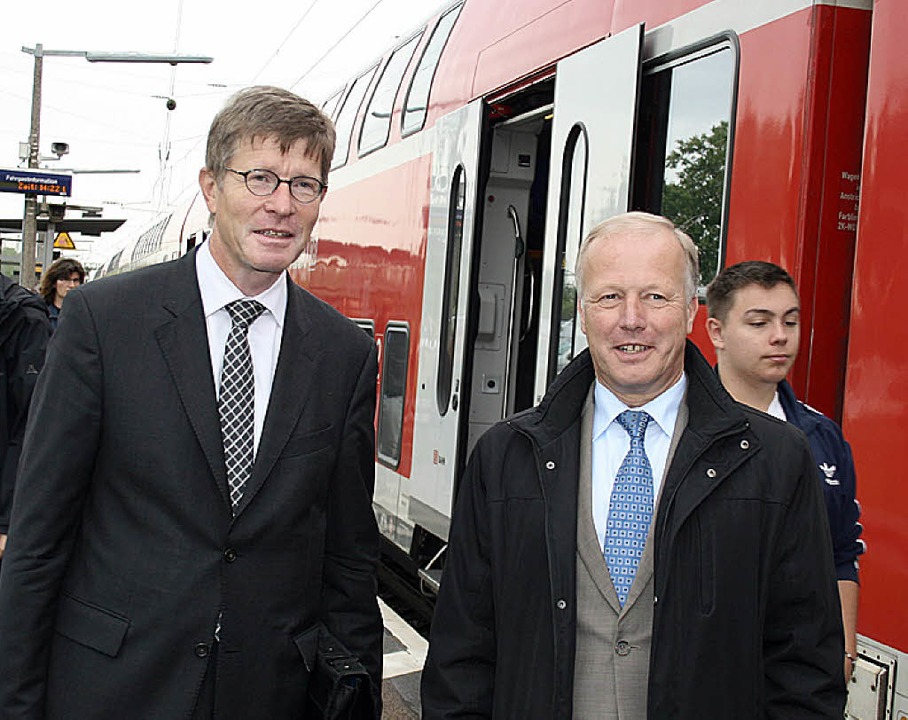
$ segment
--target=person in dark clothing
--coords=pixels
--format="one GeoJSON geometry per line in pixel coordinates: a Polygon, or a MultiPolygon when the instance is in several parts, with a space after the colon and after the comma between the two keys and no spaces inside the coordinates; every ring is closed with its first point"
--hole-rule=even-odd
{"type": "Polygon", "coordinates": [[[577,263],[579,314],[588,345],[558,376],[539,405],[493,426],[476,444],[458,495],[422,683],[423,718],[519,718],[523,720],[744,718],[766,720],[842,719],[846,694],[841,670],[842,626],[826,517],[807,441],[797,429],[733,401],[696,347],[687,340],[697,308],[697,247],[666,218],[630,212],[602,222],[583,241],[577,263]]]}
{"type": "Polygon", "coordinates": [[[69,291],[83,283],[85,279],[85,269],[79,261],[71,258],[60,258],[54,262],[43,276],[40,286],[39,291],[44,300],[53,330],[56,330],[59,316],[65,298],[69,291]]]}
{"type": "Polygon", "coordinates": [[[43,366],[45,353],[51,330],[46,310],[41,298],[23,288],[5,276],[0,275],[0,368],[0,561],[6,545],[15,480],[30,401],[37,377],[43,366]]]}
{"type": "Polygon", "coordinates": [[[782,267],[765,261],[747,261],[726,268],[714,280],[707,293],[709,313],[707,328],[716,351],[721,381],[736,400],[795,425],[807,436],[815,462],[817,476],[825,496],[845,632],[845,675],[851,677],[856,657],[856,628],[859,593],[858,574],[858,557],[865,549],[861,540],[860,509],[856,499],[856,480],[851,451],[838,425],[821,413],[799,401],[785,379],[798,354],[800,335],[800,301],[794,281],[782,267]]]}
{"type": "Polygon", "coordinates": [[[305,718],[311,678],[332,678],[319,670],[335,640],[365,666],[358,720],[377,720],[381,713],[382,621],[376,597],[380,536],[373,508],[377,347],[355,323],[292,281],[287,270],[307,247],[325,195],[336,135],[331,120],[312,103],[282,88],[257,85],[234,94],[211,124],[199,185],[213,221],[210,237],[179,259],[91,282],[70,293],[33,396],[0,584],[0,718],[7,720],[174,718],[201,720],[296,720],[305,718]]]}

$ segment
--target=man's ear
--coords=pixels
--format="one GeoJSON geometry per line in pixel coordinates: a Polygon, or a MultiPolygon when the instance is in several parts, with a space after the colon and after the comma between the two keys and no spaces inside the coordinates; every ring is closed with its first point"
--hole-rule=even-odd
{"type": "Polygon", "coordinates": [[[216,214],[218,186],[213,173],[206,168],[202,168],[199,173],[199,184],[208,209],[211,214],[216,214]]]}
{"type": "Polygon", "coordinates": [[[714,317],[708,317],[706,321],[706,328],[710,339],[715,349],[718,350],[724,349],[724,335],[721,321],[714,317]]]}
{"type": "Polygon", "coordinates": [[[699,308],[699,301],[696,295],[690,301],[687,310],[688,313],[687,318],[687,325],[686,334],[690,335],[693,330],[693,328],[699,308]]]}

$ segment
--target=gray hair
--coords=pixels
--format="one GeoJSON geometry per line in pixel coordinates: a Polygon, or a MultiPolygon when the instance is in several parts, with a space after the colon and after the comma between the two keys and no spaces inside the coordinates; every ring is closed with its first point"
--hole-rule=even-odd
{"type": "Polygon", "coordinates": [[[667,218],[644,212],[634,211],[611,217],[595,226],[582,241],[575,266],[578,297],[582,297],[582,272],[585,258],[591,244],[595,241],[625,234],[650,235],[668,231],[677,239],[684,253],[687,271],[685,279],[686,301],[690,301],[696,297],[699,278],[699,257],[698,248],[691,238],[667,218]]]}

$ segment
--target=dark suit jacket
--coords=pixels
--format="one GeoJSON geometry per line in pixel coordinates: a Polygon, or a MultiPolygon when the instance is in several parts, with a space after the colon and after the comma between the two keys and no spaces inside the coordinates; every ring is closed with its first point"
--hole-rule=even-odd
{"type": "Polygon", "coordinates": [[[322,619],[344,645],[361,657],[380,689],[382,625],[374,593],[379,538],[372,507],[376,352],[365,332],[290,281],[284,333],[265,423],[252,474],[235,518],[229,507],[218,411],[193,253],[175,262],[89,284],[70,295],[34,397],[0,585],[0,718],[188,719],[205,672],[216,621],[222,615],[217,662],[217,716],[225,718],[274,720],[300,718],[317,639],[312,627],[322,619]]]}

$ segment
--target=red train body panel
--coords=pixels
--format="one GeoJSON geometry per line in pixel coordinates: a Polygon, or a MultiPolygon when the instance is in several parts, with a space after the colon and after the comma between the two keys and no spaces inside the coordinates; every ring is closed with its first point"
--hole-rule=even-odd
{"type": "Polygon", "coordinates": [[[901,287],[908,272],[908,179],[905,168],[904,148],[908,146],[908,66],[903,45],[908,28],[908,8],[897,0],[879,0],[874,5],[871,60],[869,76],[857,247],[854,270],[843,424],[855,456],[868,553],[862,563],[861,632],[903,652],[908,651],[908,615],[904,600],[908,586],[908,526],[905,521],[908,490],[900,451],[908,406],[908,326],[900,316],[903,294],[901,287]]]}

